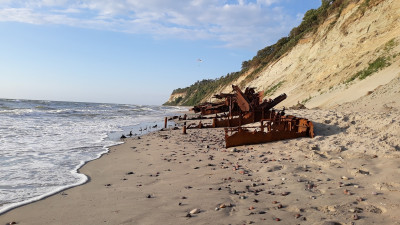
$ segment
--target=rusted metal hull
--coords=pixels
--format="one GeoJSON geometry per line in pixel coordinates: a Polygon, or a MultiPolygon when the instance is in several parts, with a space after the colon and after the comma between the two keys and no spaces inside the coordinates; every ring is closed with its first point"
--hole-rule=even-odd
{"type": "Polygon", "coordinates": [[[225,136],[226,148],[243,145],[257,144],[276,141],[288,139],[303,137],[309,137],[313,138],[314,136],[313,126],[312,122],[302,118],[287,117],[277,121],[266,121],[266,124],[262,123],[260,127],[261,131],[251,131],[247,128],[239,127],[235,129],[231,129],[233,133],[232,135],[228,135],[229,128],[225,128],[225,136]]]}
{"type": "Polygon", "coordinates": [[[263,111],[249,112],[247,113],[243,116],[238,116],[231,118],[223,118],[221,119],[213,118],[212,124],[206,125],[205,126],[203,123],[201,127],[197,125],[193,124],[189,127],[190,129],[197,128],[211,128],[232,127],[236,127],[248,124],[259,122],[262,120],[272,120],[279,119],[281,116],[281,112],[279,112],[267,110],[268,111],[261,112],[263,111]]]}
{"type": "Polygon", "coordinates": [[[224,112],[230,111],[225,101],[222,102],[216,103],[205,103],[192,107],[194,108],[190,109],[196,113],[201,113],[201,115],[209,115],[224,112]]]}
{"type": "MultiPolygon", "coordinates": [[[[286,94],[283,94],[270,101],[265,101],[263,104],[256,107],[252,105],[247,105],[242,102],[241,104],[247,107],[251,107],[255,109],[249,112],[241,112],[235,111],[230,113],[231,117],[226,118],[222,119],[217,119],[217,117],[213,118],[213,123],[209,125],[197,126],[199,125],[192,125],[188,128],[208,128],[231,127],[236,127],[252,123],[258,122],[265,119],[273,119],[276,117],[280,118],[280,113],[282,112],[277,112],[273,110],[269,110],[287,98],[286,94]],[[235,115],[239,115],[240,116],[232,117],[235,115]]],[[[244,94],[240,94],[240,89],[237,89],[238,97],[244,94]]],[[[242,96],[243,100],[247,96],[242,96]]]]}
{"type": "Polygon", "coordinates": [[[232,85],[233,94],[224,94],[214,95],[218,99],[224,99],[226,100],[218,103],[205,103],[194,107],[193,110],[202,114],[200,115],[207,115],[216,114],[213,118],[208,117],[208,119],[212,119],[212,123],[203,124],[201,120],[198,124],[193,123],[186,127],[184,133],[186,129],[195,128],[212,128],[225,127],[225,134],[226,148],[241,145],[256,144],[282,140],[303,137],[314,137],[313,128],[313,123],[303,118],[297,118],[293,116],[285,116],[284,107],[282,111],[276,111],[272,109],[281,102],[287,98],[286,94],[282,94],[274,99],[263,100],[263,91],[256,93],[254,88],[247,87],[243,93],[238,86],[232,85]],[[255,123],[260,121],[262,125],[253,131],[249,131],[249,127],[243,128],[242,126],[248,124],[255,123]],[[216,115],[219,113],[224,113],[224,119],[222,115],[216,115]],[[231,135],[228,135],[228,130],[231,130],[231,135]],[[224,112],[229,112],[228,116],[224,112]]]}
{"type": "Polygon", "coordinates": [[[213,121],[212,128],[225,127],[236,127],[244,125],[261,121],[263,119],[270,119],[271,117],[271,113],[265,113],[264,115],[260,112],[249,112],[242,117],[228,118],[219,120],[215,118],[213,121]]]}
{"type": "Polygon", "coordinates": [[[201,109],[201,115],[205,116],[206,115],[212,115],[225,112],[229,111],[228,107],[226,106],[220,106],[222,107],[210,108],[205,108],[201,109]]]}

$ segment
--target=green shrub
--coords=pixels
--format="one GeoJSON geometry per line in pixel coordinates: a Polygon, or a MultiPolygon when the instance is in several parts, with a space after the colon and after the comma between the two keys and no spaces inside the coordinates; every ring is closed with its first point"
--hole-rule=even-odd
{"type": "Polygon", "coordinates": [[[280,87],[285,83],[285,81],[281,81],[275,85],[271,87],[267,90],[264,92],[264,96],[271,95],[280,87]]]}
{"type": "Polygon", "coordinates": [[[304,104],[310,101],[312,98],[310,95],[309,97],[301,101],[303,102],[300,103],[304,104]]]}
{"type": "Polygon", "coordinates": [[[398,43],[395,39],[394,37],[393,39],[392,39],[385,44],[384,49],[385,52],[388,53],[395,48],[398,44],[398,43]]]}
{"type": "Polygon", "coordinates": [[[390,63],[387,57],[385,57],[381,56],[383,57],[378,57],[374,62],[370,63],[368,67],[363,70],[360,71],[355,74],[347,80],[346,79],[345,83],[348,83],[358,78],[361,80],[362,80],[374,73],[390,65],[390,63]]]}

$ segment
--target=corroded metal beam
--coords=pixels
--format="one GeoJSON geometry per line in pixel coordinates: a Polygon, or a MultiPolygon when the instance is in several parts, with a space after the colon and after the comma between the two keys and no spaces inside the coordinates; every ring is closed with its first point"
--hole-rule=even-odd
{"type": "Polygon", "coordinates": [[[278,121],[269,120],[265,120],[261,121],[261,126],[256,128],[259,130],[250,131],[251,128],[245,128],[241,127],[233,128],[225,128],[225,136],[226,148],[231,147],[243,145],[256,144],[296,138],[303,137],[314,137],[313,123],[303,118],[298,118],[291,116],[281,117],[278,121]],[[233,134],[229,135],[229,130],[233,134]]]}

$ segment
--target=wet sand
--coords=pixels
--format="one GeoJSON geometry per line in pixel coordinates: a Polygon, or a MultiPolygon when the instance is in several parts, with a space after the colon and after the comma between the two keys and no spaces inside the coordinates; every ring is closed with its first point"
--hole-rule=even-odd
{"type": "Polygon", "coordinates": [[[83,185],[67,190],[45,199],[13,210],[0,216],[0,224],[14,222],[21,224],[286,224],[400,224],[400,115],[398,111],[373,113],[369,112],[342,112],[323,110],[299,110],[286,113],[307,118],[314,122],[316,137],[295,139],[270,143],[224,149],[224,129],[190,129],[185,136],[181,130],[158,131],[138,138],[128,138],[124,144],[112,147],[109,153],[85,165],[80,171],[90,177],[90,181],[83,185]]]}

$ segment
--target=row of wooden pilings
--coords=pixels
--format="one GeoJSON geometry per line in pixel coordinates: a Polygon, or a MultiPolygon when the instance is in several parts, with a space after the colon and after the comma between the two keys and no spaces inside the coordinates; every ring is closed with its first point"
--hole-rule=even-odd
{"type": "MultiPolygon", "coordinates": [[[[183,129],[182,132],[183,130],[183,134],[187,134],[186,129],[186,122],[184,122],[184,125],[182,129],[183,129]]],[[[167,127],[168,119],[169,118],[165,117],[164,126],[165,130],[167,127]]],[[[186,116],[185,114],[185,118],[186,120],[186,116]]]]}

